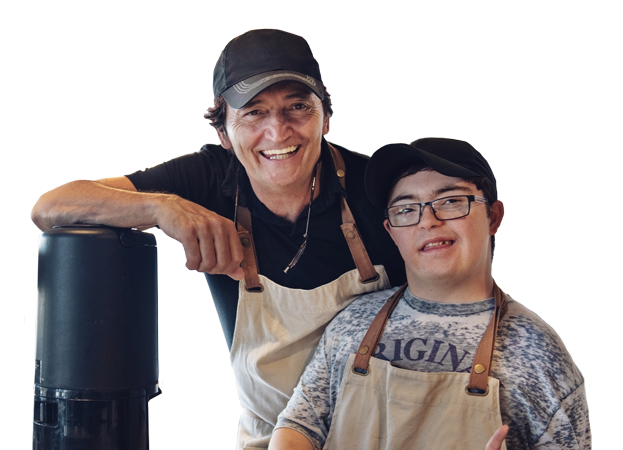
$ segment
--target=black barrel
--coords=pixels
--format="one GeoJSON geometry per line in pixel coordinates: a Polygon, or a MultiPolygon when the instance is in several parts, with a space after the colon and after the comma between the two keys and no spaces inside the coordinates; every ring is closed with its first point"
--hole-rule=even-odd
{"type": "Polygon", "coordinates": [[[99,226],[57,227],[42,234],[39,252],[38,306],[33,446],[34,450],[139,450],[148,449],[148,418],[147,401],[160,393],[158,384],[157,291],[157,270],[156,241],[153,235],[134,230],[99,226]]]}

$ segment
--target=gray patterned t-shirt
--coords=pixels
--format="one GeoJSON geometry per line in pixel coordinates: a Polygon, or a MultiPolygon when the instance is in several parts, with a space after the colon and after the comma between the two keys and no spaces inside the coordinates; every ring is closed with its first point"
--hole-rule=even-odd
{"type": "MultiPolygon", "coordinates": [[[[583,378],[556,332],[534,313],[509,297],[508,311],[500,323],[490,376],[500,379],[500,405],[503,424],[510,425],[506,441],[508,449],[591,449],[591,436],[583,378]]],[[[416,298],[407,289],[388,322],[374,356],[402,368],[426,372],[469,372],[476,349],[494,310],[494,299],[462,304],[437,303],[416,298]]],[[[293,428],[308,437],[316,449],[322,449],[330,428],[338,392],[348,357],[355,352],[374,318],[396,288],[361,296],[338,315],[328,326],[311,361],[286,408],[279,417],[276,428],[285,427],[293,428]]]]}

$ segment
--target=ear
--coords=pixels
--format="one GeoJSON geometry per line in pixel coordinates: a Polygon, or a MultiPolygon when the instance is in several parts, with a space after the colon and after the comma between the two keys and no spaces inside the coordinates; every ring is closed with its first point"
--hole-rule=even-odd
{"type": "Polygon", "coordinates": [[[393,228],[389,225],[388,219],[385,219],[383,223],[384,227],[394,242],[395,244],[394,236],[393,238],[392,232],[393,228]]]}
{"type": "Polygon", "coordinates": [[[323,136],[327,134],[328,134],[330,128],[329,124],[330,120],[330,116],[327,114],[325,114],[325,116],[323,120],[323,136]]]}
{"type": "Polygon", "coordinates": [[[490,218],[489,235],[495,235],[502,221],[504,214],[504,206],[502,202],[498,200],[494,202],[491,206],[489,220],[490,218]]]}
{"type": "Polygon", "coordinates": [[[217,131],[222,147],[226,149],[231,149],[233,146],[225,130],[217,130],[217,131]]]}

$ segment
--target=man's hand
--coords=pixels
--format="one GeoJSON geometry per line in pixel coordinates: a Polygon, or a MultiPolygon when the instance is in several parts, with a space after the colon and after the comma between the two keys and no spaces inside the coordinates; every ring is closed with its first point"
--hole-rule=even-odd
{"type": "Polygon", "coordinates": [[[237,231],[232,221],[189,201],[175,195],[137,192],[131,181],[125,176],[94,181],[75,181],[59,187],[43,195],[32,210],[32,220],[43,232],[55,225],[88,224],[98,224],[129,228],[134,227],[144,229],[157,225],[169,236],[179,241],[183,245],[187,260],[187,269],[214,274],[225,274],[236,280],[243,279],[243,272],[240,266],[243,254],[237,231]]]}
{"type": "Polygon", "coordinates": [[[215,274],[226,274],[236,280],[242,279],[244,274],[240,266],[243,254],[238,234],[233,222],[199,205],[175,196],[165,196],[155,213],[158,224],[164,233],[182,243],[187,258],[186,267],[190,270],[215,274]]]}
{"type": "Polygon", "coordinates": [[[484,450],[500,450],[503,442],[506,436],[508,431],[508,425],[503,425],[497,430],[488,442],[484,450]]]}

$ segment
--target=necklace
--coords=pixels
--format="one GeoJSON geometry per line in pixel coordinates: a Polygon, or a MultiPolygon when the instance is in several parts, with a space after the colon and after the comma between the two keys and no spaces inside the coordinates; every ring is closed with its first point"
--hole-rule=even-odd
{"type": "MultiPolygon", "coordinates": [[[[309,202],[307,215],[306,226],[304,237],[304,241],[296,254],[292,260],[284,270],[284,273],[286,273],[295,266],[301,257],[304,252],[306,248],[308,237],[308,231],[311,212],[312,203],[314,195],[316,180],[317,171],[320,161],[315,166],[311,184],[310,200],[309,202]]],[[[238,180],[236,188],[235,203],[234,220],[234,224],[237,224],[238,194],[239,196],[239,174],[240,164],[237,169],[237,176],[238,180]]]]}
{"type": "Polygon", "coordinates": [[[308,207],[306,226],[304,237],[304,241],[296,254],[288,266],[284,269],[284,273],[286,273],[295,266],[301,257],[304,252],[306,248],[308,237],[308,232],[312,203],[315,189],[317,169],[320,161],[315,166],[311,184],[311,188],[310,199],[308,207]]]}

